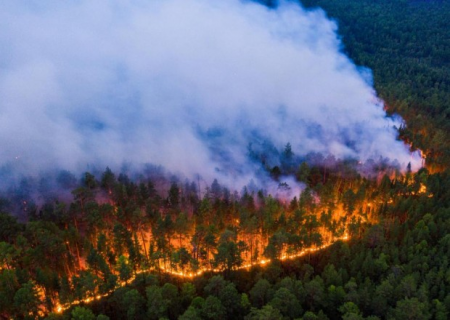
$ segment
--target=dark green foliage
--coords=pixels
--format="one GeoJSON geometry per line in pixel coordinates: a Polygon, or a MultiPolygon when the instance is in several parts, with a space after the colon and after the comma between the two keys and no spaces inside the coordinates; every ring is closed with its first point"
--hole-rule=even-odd
{"type": "Polygon", "coordinates": [[[156,286],[151,286],[146,289],[147,303],[147,314],[149,319],[158,319],[167,316],[168,306],[170,301],[165,300],[162,293],[162,289],[156,286]]]}
{"type": "Polygon", "coordinates": [[[0,241],[2,241],[11,242],[18,234],[23,228],[23,225],[19,224],[17,221],[17,219],[5,213],[0,213],[0,241]]]}
{"type": "Polygon", "coordinates": [[[260,279],[255,284],[249,293],[250,295],[250,299],[253,305],[259,308],[261,308],[266,304],[267,304],[271,297],[271,284],[265,279],[260,279]]]}
{"type": "Polygon", "coordinates": [[[252,308],[250,314],[244,319],[249,320],[281,320],[284,318],[283,317],[279,310],[275,308],[270,305],[265,305],[262,309],[258,309],[252,308]]]}
{"type": "Polygon", "coordinates": [[[221,301],[217,297],[213,296],[209,296],[206,298],[200,313],[203,319],[217,320],[215,319],[220,320],[227,319],[226,316],[226,310],[221,301]]]}
{"type": "Polygon", "coordinates": [[[145,300],[136,289],[134,289],[129,291],[124,295],[123,302],[126,307],[127,311],[127,319],[145,319],[145,312],[143,312],[145,304],[145,300]]]}
{"type": "Polygon", "coordinates": [[[73,311],[71,313],[72,317],[70,318],[73,320],[95,320],[96,318],[95,316],[90,309],[82,307],[75,307],[73,311]]]}
{"type": "Polygon", "coordinates": [[[301,0],[302,4],[308,7],[322,7],[328,15],[337,20],[345,51],[358,65],[369,67],[373,72],[375,89],[386,102],[389,112],[397,112],[406,119],[407,127],[401,128],[400,132],[403,139],[425,152],[428,166],[433,169],[440,170],[447,168],[450,163],[449,141],[450,127],[449,115],[450,83],[448,75],[450,71],[450,40],[448,31],[450,27],[450,5],[449,1],[432,0],[428,1],[414,0],[363,0],[359,1],[349,0],[301,0]]]}
{"type": "MultiPolygon", "coordinates": [[[[12,207],[17,197],[30,220],[22,224],[6,213],[0,213],[0,318],[33,318],[40,312],[53,311],[58,301],[63,304],[78,299],[92,298],[99,294],[110,294],[106,298],[89,304],[72,307],[60,317],[52,313],[48,319],[178,319],[448,319],[450,309],[450,174],[448,170],[450,162],[450,82],[449,37],[450,5],[447,1],[389,0],[303,0],[307,7],[321,6],[337,20],[345,51],[358,64],[373,69],[375,88],[387,104],[388,112],[397,112],[406,119],[407,126],[399,128],[400,136],[413,147],[422,149],[427,156],[427,168],[413,174],[407,166],[405,176],[383,163],[374,163],[372,177],[361,177],[354,162],[311,153],[303,159],[296,157],[302,150],[292,150],[291,145],[265,147],[279,162],[270,164],[249,145],[249,156],[275,180],[290,174],[306,185],[304,191],[286,203],[267,195],[253,184],[246,187],[241,194],[226,189],[215,179],[207,189],[197,181],[180,182],[163,176],[136,179],[123,174],[116,175],[108,167],[103,174],[85,173],[79,185],[73,175],[65,171],[57,177],[58,186],[66,190],[73,189],[73,203],[47,201],[39,208],[30,199],[30,181],[23,179],[18,195],[0,200],[2,212],[12,207]],[[176,278],[164,273],[162,269],[178,271],[190,268],[194,271],[205,265],[223,271],[222,275],[205,274],[199,278],[176,278]],[[297,252],[342,237],[346,233],[352,240],[348,242],[339,241],[329,248],[305,255],[293,261],[281,260],[284,254],[297,252]],[[235,271],[245,261],[254,262],[264,257],[274,260],[267,266],[235,271]],[[126,287],[116,288],[121,281],[128,283],[126,287]],[[149,269],[154,275],[138,272],[149,269]],[[333,214],[342,209],[338,220],[333,214]],[[418,192],[425,185],[427,193],[418,192]]],[[[286,190],[290,186],[280,183],[279,190],[286,190]]]]}
{"type": "Polygon", "coordinates": [[[268,303],[272,306],[280,311],[282,315],[291,318],[291,319],[299,317],[303,312],[301,305],[299,301],[295,295],[286,288],[279,288],[275,293],[273,299],[268,303]]]}
{"type": "MultiPolygon", "coordinates": [[[[128,287],[120,288],[104,301],[92,304],[92,314],[104,314],[110,318],[147,319],[334,319],[447,319],[450,304],[448,262],[450,251],[450,237],[448,233],[450,217],[450,194],[436,186],[447,186],[450,175],[444,174],[431,175],[421,172],[421,179],[426,178],[427,187],[437,193],[430,197],[429,193],[404,195],[405,181],[381,178],[383,188],[371,189],[370,183],[365,184],[366,196],[383,193],[391,195],[376,201],[386,202],[379,210],[380,223],[358,231],[351,242],[338,242],[328,248],[292,261],[276,261],[264,267],[256,267],[248,271],[236,271],[227,262],[235,251],[219,250],[221,244],[226,248],[231,244],[237,248],[236,228],[225,229],[221,234],[209,226],[196,229],[196,240],[204,248],[207,242],[211,243],[209,249],[217,255],[224,254],[223,275],[204,276],[189,282],[181,278],[173,278],[162,273],[158,276],[139,275],[128,287]]],[[[108,253],[112,246],[130,256],[134,243],[129,241],[131,232],[126,227],[112,224],[113,239],[109,239],[100,233],[95,247],[91,246],[86,258],[90,268],[71,278],[53,282],[54,274],[43,266],[35,267],[36,279],[49,293],[57,289],[62,300],[91,297],[104,287],[100,285],[113,275],[126,282],[133,276],[133,267],[129,259],[123,255],[116,257],[109,262],[108,253]]],[[[33,284],[26,273],[5,269],[0,274],[0,304],[8,314],[20,315],[22,307],[36,313],[41,306],[33,293],[33,284]]],[[[52,224],[33,222],[26,227],[28,240],[17,235],[18,246],[3,243],[2,259],[15,268],[20,258],[16,252],[36,240],[28,236],[35,231],[45,237],[39,241],[48,244],[46,251],[53,247],[52,237],[59,232],[52,224]]],[[[291,230],[279,210],[286,210],[271,198],[267,198],[261,214],[270,213],[267,217],[277,217],[278,229],[267,223],[267,230],[275,230],[268,242],[274,244],[276,257],[283,246],[288,246],[291,230]]],[[[317,206],[311,199],[313,189],[302,196],[290,219],[302,221],[304,242],[308,242],[315,229],[327,223],[326,217],[316,217],[308,213],[317,206]]],[[[157,224],[162,235],[173,226],[170,220],[159,218],[157,224]]],[[[91,313],[83,309],[72,309],[82,316],[91,317],[91,313]]],[[[163,256],[163,251],[157,251],[152,254],[163,256]]],[[[248,219],[245,214],[240,214],[239,219],[248,219]]],[[[357,198],[360,191],[355,191],[352,196],[357,198]]],[[[417,179],[413,173],[411,179],[417,179]]]]}

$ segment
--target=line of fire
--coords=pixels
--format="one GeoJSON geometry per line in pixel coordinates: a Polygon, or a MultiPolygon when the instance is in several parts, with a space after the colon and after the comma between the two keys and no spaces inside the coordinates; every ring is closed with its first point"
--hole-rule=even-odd
{"type": "MultiPolygon", "coordinates": [[[[73,201],[69,203],[56,200],[33,208],[27,207],[29,220],[25,225],[4,214],[1,222],[9,224],[10,234],[2,234],[0,265],[3,276],[10,276],[11,291],[18,285],[17,277],[25,277],[30,285],[25,288],[33,299],[23,310],[29,315],[41,316],[53,312],[62,312],[72,306],[100,299],[121,286],[129,284],[141,273],[169,273],[180,277],[191,278],[207,272],[229,272],[258,265],[264,266],[274,260],[285,260],[310,255],[335,243],[368,236],[366,231],[374,224],[391,219],[407,220],[409,200],[415,197],[432,197],[426,188],[428,173],[424,167],[416,173],[388,166],[378,166],[369,177],[359,173],[357,163],[336,162],[335,166],[308,165],[305,161],[292,174],[303,187],[301,193],[290,198],[275,197],[263,191],[246,187],[240,192],[230,191],[216,180],[210,185],[200,185],[199,181],[181,181],[161,175],[132,179],[124,174],[116,176],[109,168],[97,177],[89,172],[85,174],[82,185],[72,191],[73,201]]],[[[14,303],[1,314],[6,317],[22,308],[14,303]]],[[[281,181],[279,176],[273,176],[273,181],[281,181]]],[[[280,183],[280,188],[289,188],[286,184],[280,183]]]]}

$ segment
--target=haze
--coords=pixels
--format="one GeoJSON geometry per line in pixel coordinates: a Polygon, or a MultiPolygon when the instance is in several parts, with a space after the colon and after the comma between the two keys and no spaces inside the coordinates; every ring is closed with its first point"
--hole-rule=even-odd
{"type": "Polygon", "coordinates": [[[318,151],[341,158],[351,157],[362,160],[383,157],[398,161],[402,167],[411,161],[414,169],[420,166],[420,157],[410,154],[408,147],[398,140],[395,127],[401,125],[401,119],[386,117],[382,103],[372,88],[369,71],[355,66],[342,52],[336,24],[328,19],[323,11],[306,11],[296,4],[283,3],[274,11],[254,2],[201,0],[129,1],[37,1],[5,0],[0,3],[0,138],[0,164],[4,171],[31,174],[54,168],[66,169],[81,172],[90,166],[119,168],[125,163],[137,166],[147,163],[162,165],[169,170],[190,177],[200,174],[207,179],[217,178],[236,184],[254,177],[257,170],[248,157],[249,143],[258,150],[268,141],[281,151],[289,141],[296,156],[318,151]]]}

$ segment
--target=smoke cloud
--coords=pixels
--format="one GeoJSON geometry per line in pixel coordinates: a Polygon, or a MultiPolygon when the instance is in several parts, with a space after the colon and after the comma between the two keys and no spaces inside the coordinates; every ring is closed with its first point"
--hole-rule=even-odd
{"type": "Polygon", "coordinates": [[[205,179],[218,178],[230,184],[240,185],[256,175],[257,168],[249,159],[249,149],[259,152],[268,146],[281,151],[289,141],[294,153],[299,156],[314,152],[364,160],[383,157],[398,161],[404,167],[410,161],[415,169],[421,162],[398,138],[394,126],[401,125],[401,119],[388,118],[371,85],[368,71],[357,67],[342,53],[336,25],[321,10],[307,11],[292,3],[283,3],[276,9],[269,9],[254,2],[201,0],[127,1],[115,0],[43,1],[5,0],[0,3],[0,162],[3,172],[37,173],[54,167],[78,171],[85,170],[91,166],[119,168],[125,163],[138,166],[147,163],[160,164],[169,170],[190,177],[200,173],[205,179]]]}

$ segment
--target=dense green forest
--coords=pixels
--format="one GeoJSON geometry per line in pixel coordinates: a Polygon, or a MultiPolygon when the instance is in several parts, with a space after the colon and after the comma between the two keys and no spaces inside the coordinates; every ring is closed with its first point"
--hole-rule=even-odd
{"type": "Polygon", "coordinates": [[[320,6],[337,21],[345,52],[358,64],[372,68],[377,92],[387,103],[388,112],[397,112],[406,119],[407,127],[399,128],[403,139],[425,152],[427,166],[416,173],[384,163],[372,163],[370,175],[361,175],[361,164],[313,154],[298,161],[290,160],[295,151],[288,144],[279,153],[281,166],[264,168],[281,190],[290,188],[280,178],[287,175],[304,184],[304,190],[292,199],[277,198],[251,185],[239,191],[229,190],[216,181],[206,187],[199,185],[198,181],[184,181],[159,173],[135,176],[110,171],[86,173],[79,179],[68,172],[60,172],[57,182],[72,193],[73,201],[64,201],[50,197],[40,206],[35,205],[26,181],[0,201],[0,319],[30,319],[45,317],[52,319],[373,319],[448,319],[450,308],[450,170],[449,108],[450,94],[450,3],[443,1],[304,0],[303,4],[309,7],[320,6]],[[11,213],[18,209],[26,216],[26,222],[20,221],[11,213]]]}
{"type": "Polygon", "coordinates": [[[370,68],[373,72],[374,84],[378,94],[387,104],[388,111],[400,114],[406,121],[408,127],[401,130],[403,139],[424,152],[427,158],[427,166],[431,172],[447,169],[450,162],[450,147],[448,138],[450,133],[450,80],[449,76],[450,64],[450,2],[443,0],[378,0],[374,1],[366,0],[359,1],[347,0],[305,0],[301,2],[307,7],[322,7],[330,17],[337,21],[344,46],[343,50],[359,65],[370,68]]]}
{"type": "MultiPolygon", "coordinates": [[[[117,176],[108,168],[98,178],[87,172],[72,193],[75,199],[69,204],[51,199],[38,208],[27,198],[22,199],[29,219],[24,225],[8,214],[0,214],[1,257],[0,300],[3,317],[25,318],[56,312],[109,295],[117,288],[136,281],[130,288],[139,287],[139,280],[149,272],[157,277],[150,276],[153,286],[141,288],[146,294],[150,305],[139,303],[136,310],[126,311],[127,317],[158,319],[162,317],[176,318],[186,312],[203,314],[209,308],[219,308],[223,314],[203,315],[209,319],[226,318],[258,317],[259,312],[256,308],[265,306],[257,303],[248,285],[268,276],[273,283],[263,282],[271,286],[280,279],[264,272],[253,279],[250,272],[236,272],[257,265],[284,263],[295,257],[304,257],[305,266],[298,271],[308,269],[311,275],[301,275],[304,284],[295,276],[289,280],[307,288],[311,276],[321,268],[316,252],[336,243],[342,246],[345,241],[367,239],[367,232],[372,246],[376,246],[385,231],[372,228],[381,219],[398,234],[398,224],[406,222],[409,211],[417,199],[427,202],[433,199],[434,185],[438,183],[425,169],[414,175],[405,168],[406,175],[389,166],[379,166],[370,178],[363,177],[357,172],[361,165],[354,161],[342,161],[311,155],[316,161],[312,168],[306,161],[301,163],[295,173],[296,180],[307,185],[299,196],[287,201],[281,197],[275,198],[261,190],[252,190],[250,185],[240,193],[230,191],[215,180],[201,196],[196,183],[188,181],[182,183],[155,174],[150,178],[141,178],[135,182],[123,173],[117,176]],[[175,303],[178,296],[178,288],[164,283],[162,279],[170,275],[186,279],[217,271],[228,279],[235,279],[235,285],[225,282],[218,284],[229,288],[232,302],[221,301],[221,295],[217,296],[213,306],[208,306],[211,292],[201,286],[189,287],[193,296],[197,291],[206,293],[204,306],[198,298],[197,306],[189,309],[191,301],[183,308],[164,307],[165,303],[175,303]],[[242,282],[247,286],[240,291],[249,294],[249,300],[245,308],[230,309],[227,303],[234,305],[243,298],[234,286],[242,282]],[[169,186],[163,197],[157,189],[164,185],[169,186]],[[174,298],[164,297],[166,288],[174,298]],[[163,301],[156,302],[160,294],[163,301]]],[[[300,299],[297,291],[288,293],[287,289],[280,292],[293,298],[292,304],[297,306],[295,310],[280,309],[282,316],[301,317],[302,310],[317,311],[324,309],[323,304],[300,299]]],[[[344,271],[347,266],[336,264],[342,280],[332,285],[345,285],[355,270],[344,271]]],[[[393,257],[380,252],[370,263],[381,264],[384,271],[393,257]]],[[[268,168],[269,172],[279,171],[279,175],[286,175],[292,166],[286,163],[277,170],[268,168]]],[[[101,309],[102,312],[114,318],[119,310],[101,309]]],[[[267,303],[274,303],[277,293],[267,294],[267,303]]],[[[63,173],[64,181],[76,181],[75,177],[63,173]]],[[[288,144],[282,157],[293,152],[288,144]]],[[[280,183],[279,188],[290,188],[286,183],[280,183]]],[[[136,290],[133,299],[142,300],[136,290]]],[[[123,288],[112,296],[131,289],[123,288]]],[[[325,269],[333,268],[334,261],[325,269]]],[[[119,307],[111,303],[112,308],[119,307]]]]}

